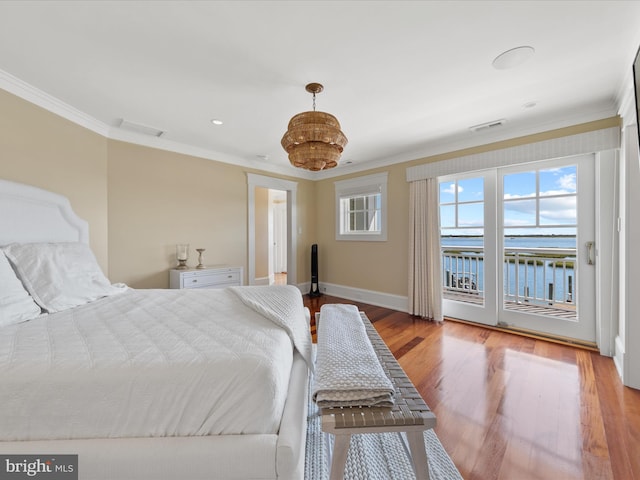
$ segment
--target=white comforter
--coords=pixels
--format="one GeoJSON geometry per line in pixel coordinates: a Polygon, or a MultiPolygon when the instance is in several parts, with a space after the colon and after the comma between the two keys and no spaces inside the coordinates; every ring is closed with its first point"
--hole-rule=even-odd
{"type": "Polygon", "coordinates": [[[246,305],[231,290],[133,290],[80,307],[0,329],[0,440],[13,440],[202,435],[223,434],[277,433],[286,397],[292,361],[292,341],[284,330],[246,305]]]}

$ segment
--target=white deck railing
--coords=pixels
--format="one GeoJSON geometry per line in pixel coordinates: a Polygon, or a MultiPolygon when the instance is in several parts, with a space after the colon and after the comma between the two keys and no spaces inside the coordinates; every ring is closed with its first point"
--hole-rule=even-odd
{"type": "Polygon", "coordinates": [[[483,269],[484,247],[442,247],[443,283],[444,293],[463,293],[483,296],[484,292],[483,288],[483,269]]]}
{"type": "MultiPolygon", "coordinates": [[[[576,249],[566,248],[532,248],[510,247],[504,250],[503,272],[504,284],[504,302],[560,307],[575,306],[576,279],[574,267],[576,259],[576,249]]],[[[477,302],[478,297],[484,297],[483,261],[484,255],[484,247],[468,247],[442,246],[443,282],[444,295],[455,295],[456,300],[465,300],[460,294],[474,295],[475,300],[470,297],[469,301],[477,302]]]]}

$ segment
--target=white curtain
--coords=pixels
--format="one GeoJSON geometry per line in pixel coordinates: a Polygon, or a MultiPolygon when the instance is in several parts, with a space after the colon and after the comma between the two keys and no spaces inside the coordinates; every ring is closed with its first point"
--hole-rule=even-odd
{"type": "Polygon", "coordinates": [[[439,217],[438,192],[438,182],[436,177],[410,182],[410,227],[409,250],[409,313],[439,322],[443,320],[442,307],[442,276],[439,217]]]}

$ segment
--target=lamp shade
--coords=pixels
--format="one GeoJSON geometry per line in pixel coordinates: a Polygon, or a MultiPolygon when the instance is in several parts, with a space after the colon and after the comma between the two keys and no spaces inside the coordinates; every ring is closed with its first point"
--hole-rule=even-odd
{"type": "Polygon", "coordinates": [[[314,94],[314,110],[300,113],[296,115],[289,121],[288,128],[281,141],[281,145],[288,154],[290,163],[296,167],[316,171],[336,167],[344,148],[349,141],[341,130],[340,125],[335,116],[325,112],[315,111],[315,93],[322,91],[322,86],[318,84],[309,84],[306,89],[314,94]]]}

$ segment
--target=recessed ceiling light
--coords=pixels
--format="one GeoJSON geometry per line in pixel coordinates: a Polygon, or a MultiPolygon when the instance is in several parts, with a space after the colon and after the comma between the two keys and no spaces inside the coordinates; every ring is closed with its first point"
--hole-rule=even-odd
{"type": "Polygon", "coordinates": [[[529,46],[521,46],[506,51],[496,57],[492,63],[493,67],[500,70],[513,68],[522,64],[532,57],[535,52],[534,48],[529,46]]]}
{"type": "Polygon", "coordinates": [[[222,125],[223,123],[223,121],[218,119],[212,119],[211,122],[212,124],[217,125],[222,125]]]}

